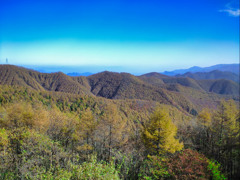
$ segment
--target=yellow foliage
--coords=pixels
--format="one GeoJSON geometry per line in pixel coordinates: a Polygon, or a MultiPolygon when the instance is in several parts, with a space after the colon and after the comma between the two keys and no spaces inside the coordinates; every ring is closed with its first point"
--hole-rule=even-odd
{"type": "Polygon", "coordinates": [[[212,130],[219,133],[220,139],[221,139],[224,137],[229,137],[233,136],[235,139],[238,133],[239,135],[239,126],[237,120],[237,114],[239,113],[239,109],[238,111],[236,104],[233,100],[230,100],[226,101],[222,100],[217,110],[214,114],[213,121],[212,130]]]}
{"type": "Polygon", "coordinates": [[[183,148],[183,144],[178,141],[175,137],[177,133],[177,128],[172,122],[165,110],[159,109],[157,109],[152,115],[149,122],[146,124],[142,134],[142,138],[145,145],[151,152],[156,154],[156,153],[160,154],[167,153],[173,153],[182,149],[183,148]]]}
{"type": "Polygon", "coordinates": [[[208,109],[204,109],[199,113],[198,117],[198,120],[200,124],[206,127],[209,127],[211,124],[212,123],[211,114],[208,109]]]}
{"type": "Polygon", "coordinates": [[[0,151],[4,150],[8,145],[9,144],[9,140],[7,131],[3,128],[4,129],[0,129],[0,151]]]}

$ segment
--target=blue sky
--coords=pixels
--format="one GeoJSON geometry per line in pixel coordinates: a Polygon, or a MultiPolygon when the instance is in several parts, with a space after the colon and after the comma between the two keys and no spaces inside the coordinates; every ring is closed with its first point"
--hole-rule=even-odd
{"type": "MultiPolygon", "coordinates": [[[[53,65],[84,66],[88,68],[92,66],[107,67],[120,67],[119,71],[143,72],[168,70],[193,66],[208,66],[223,63],[239,63],[239,4],[238,0],[171,0],[166,1],[156,0],[82,0],[75,1],[71,0],[0,0],[0,62],[3,63],[7,57],[10,63],[21,65],[53,65]]],[[[86,71],[91,71],[91,69],[86,69],[86,71]]]]}

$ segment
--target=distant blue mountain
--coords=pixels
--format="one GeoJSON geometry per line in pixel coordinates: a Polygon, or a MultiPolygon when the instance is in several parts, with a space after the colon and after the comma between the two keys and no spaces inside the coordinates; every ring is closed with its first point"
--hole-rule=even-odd
{"type": "Polygon", "coordinates": [[[94,74],[90,72],[79,73],[75,72],[74,72],[72,73],[67,73],[67,75],[72,76],[89,76],[94,74]]]}
{"type": "Polygon", "coordinates": [[[82,66],[78,65],[74,66],[71,65],[67,66],[49,65],[19,65],[17,66],[22,66],[29,69],[32,69],[39,72],[44,73],[49,73],[62,72],[69,75],[70,76],[88,76],[96,73],[101,72],[106,70],[119,72],[121,71],[121,67],[115,66],[99,66],[95,65],[91,66],[82,66]]]}
{"type": "Polygon", "coordinates": [[[174,76],[180,74],[184,74],[188,72],[194,73],[199,72],[208,72],[216,70],[222,71],[226,71],[234,73],[238,75],[239,75],[239,64],[220,64],[216,65],[208,67],[201,67],[195,66],[188,69],[180,69],[172,71],[165,71],[161,74],[164,74],[170,76],[174,76]]]}
{"type": "Polygon", "coordinates": [[[207,72],[195,72],[197,73],[188,72],[184,74],[179,74],[175,76],[178,77],[187,77],[198,80],[209,79],[225,79],[234,81],[238,83],[239,81],[239,75],[236,74],[228,71],[224,71],[214,70],[215,71],[207,72]]]}

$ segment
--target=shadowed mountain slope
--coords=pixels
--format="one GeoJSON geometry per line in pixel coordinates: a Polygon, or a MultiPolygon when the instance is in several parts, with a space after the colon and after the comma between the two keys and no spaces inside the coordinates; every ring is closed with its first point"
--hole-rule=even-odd
{"type": "Polygon", "coordinates": [[[221,79],[219,80],[199,80],[198,82],[202,88],[206,90],[206,91],[213,92],[218,94],[235,95],[239,95],[239,84],[236,83],[232,81],[221,79]]]}
{"type": "Polygon", "coordinates": [[[89,79],[88,77],[91,88],[91,92],[96,95],[112,99],[137,99],[154,100],[159,101],[163,103],[168,103],[171,101],[167,94],[166,90],[161,88],[156,87],[151,84],[144,81],[137,77],[127,73],[119,73],[107,72],[108,71],[100,73],[90,76],[89,79]]]}

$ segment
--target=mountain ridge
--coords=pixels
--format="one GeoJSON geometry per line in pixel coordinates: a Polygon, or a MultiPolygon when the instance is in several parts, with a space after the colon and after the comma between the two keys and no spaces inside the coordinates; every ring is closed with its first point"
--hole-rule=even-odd
{"type": "Polygon", "coordinates": [[[184,110],[189,113],[194,112],[200,108],[215,102],[222,98],[238,98],[239,88],[238,84],[229,80],[197,80],[187,77],[171,77],[157,73],[149,73],[138,77],[128,73],[119,73],[106,71],[86,77],[83,76],[75,77],[68,76],[62,72],[54,73],[41,73],[20,67],[9,65],[0,65],[0,84],[4,85],[21,86],[30,88],[41,91],[52,91],[69,93],[79,95],[85,95],[96,96],[111,99],[138,99],[158,102],[162,104],[168,104],[184,110]]]}

